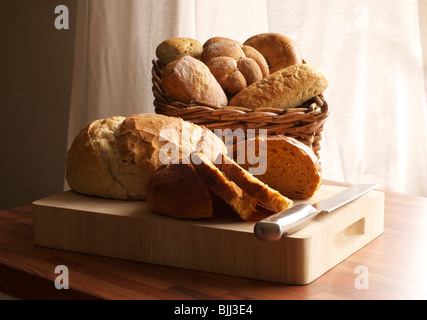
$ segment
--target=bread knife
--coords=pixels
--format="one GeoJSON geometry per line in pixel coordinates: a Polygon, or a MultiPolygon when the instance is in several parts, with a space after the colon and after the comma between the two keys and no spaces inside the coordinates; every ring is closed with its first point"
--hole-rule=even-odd
{"type": "Polygon", "coordinates": [[[254,234],[258,240],[273,241],[279,240],[283,236],[293,233],[305,227],[320,213],[329,213],[363,195],[375,187],[375,184],[361,184],[352,186],[341,192],[312,205],[304,204],[298,204],[286,210],[277,213],[257,222],[254,227],[254,234]]]}

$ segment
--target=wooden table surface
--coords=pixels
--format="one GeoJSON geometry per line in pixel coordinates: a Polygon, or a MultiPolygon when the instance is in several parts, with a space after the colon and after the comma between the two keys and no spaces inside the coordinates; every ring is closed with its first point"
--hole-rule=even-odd
{"type": "MultiPolygon", "coordinates": [[[[222,275],[129,261],[36,246],[33,243],[33,222],[31,205],[0,212],[0,291],[21,299],[139,299],[170,300],[234,300],[335,299],[427,299],[427,198],[385,191],[385,222],[383,234],[313,282],[305,286],[294,286],[222,275]],[[69,289],[55,289],[55,279],[62,273],[55,273],[55,268],[59,265],[67,266],[69,274],[69,289]]],[[[326,180],[325,184],[344,185],[326,180]]]]}

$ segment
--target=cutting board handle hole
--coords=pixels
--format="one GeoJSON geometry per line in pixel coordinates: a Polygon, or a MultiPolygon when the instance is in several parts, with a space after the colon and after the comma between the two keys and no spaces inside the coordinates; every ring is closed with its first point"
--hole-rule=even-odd
{"type": "Polygon", "coordinates": [[[334,242],[334,247],[340,248],[341,247],[346,246],[351,243],[355,241],[365,234],[365,218],[362,218],[347,227],[335,235],[333,242],[334,242]]]}

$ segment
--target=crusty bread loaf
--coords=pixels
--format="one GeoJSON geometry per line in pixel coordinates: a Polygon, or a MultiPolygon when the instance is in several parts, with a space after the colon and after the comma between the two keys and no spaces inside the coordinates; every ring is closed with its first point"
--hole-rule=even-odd
{"type": "MultiPolygon", "coordinates": [[[[322,173],[320,161],[316,156],[311,148],[293,138],[280,135],[276,136],[269,136],[266,138],[259,138],[246,142],[256,144],[254,150],[258,150],[259,162],[264,161],[267,163],[265,173],[261,175],[255,175],[258,179],[262,181],[272,188],[278,191],[283,195],[292,199],[311,198],[321,186],[322,180],[322,173]],[[258,139],[266,139],[266,143],[259,143],[258,139]]],[[[247,170],[250,168],[249,160],[240,165],[247,170]]]]}
{"type": "Polygon", "coordinates": [[[207,66],[202,62],[190,56],[186,55],[166,65],[161,78],[161,85],[173,100],[183,102],[188,104],[197,101],[202,101],[220,107],[226,106],[228,102],[227,96],[207,66]]]}
{"type": "MultiPolygon", "coordinates": [[[[126,118],[117,116],[106,119],[98,120],[94,121],[78,133],[67,153],[66,164],[66,179],[70,187],[77,192],[89,195],[99,196],[108,198],[125,199],[129,198],[127,186],[121,182],[115,175],[120,169],[120,158],[117,142],[121,124],[126,118]]],[[[137,189],[134,193],[140,193],[137,189]]]]}
{"type": "Polygon", "coordinates": [[[233,160],[226,155],[222,154],[219,156],[222,157],[221,161],[215,161],[216,166],[224,173],[227,178],[234,182],[251,196],[259,201],[261,204],[275,212],[283,211],[289,208],[293,205],[293,201],[284,196],[277,191],[273,189],[268,185],[264,183],[244,169],[233,160]]]}
{"type": "Polygon", "coordinates": [[[202,51],[203,50],[202,45],[199,41],[189,38],[179,37],[181,38],[174,38],[165,40],[157,46],[156,51],[156,55],[159,60],[165,65],[173,61],[186,55],[199,59],[202,51]]]}
{"type": "Polygon", "coordinates": [[[66,168],[67,182],[72,189],[82,194],[118,199],[127,199],[142,200],[146,199],[146,188],[151,175],[162,165],[172,161],[176,158],[186,158],[195,150],[199,150],[214,158],[216,152],[226,152],[226,148],[223,142],[210,130],[174,117],[148,113],[135,115],[128,117],[113,117],[93,122],[79,133],[67,153],[66,168]]]}
{"type": "Polygon", "coordinates": [[[191,157],[193,166],[200,177],[208,187],[211,190],[222,199],[244,220],[248,220],[255,211],[256,213],[256,207],[258,200],[252,197],[244,190],[243,190],[233,182],[228,179],[211,161],[202,154],[194,152],[191,157]]]}
{"type": "Polygon", "coordinates": [[[299,64],[282,69],[261,80],[254,83],[241,91],[230,100],[229,106],[241,106],[253,109],[264,108],[274,108],[285,109],[299,106],[303,103],[320,94],[327,88],[328,84],[327,78],[317,67],[307,64],[299,64]]]}
{"type": "Polygon", "coordinates": [[[212,217],[213,213],[213,209],[212,200],[208,188],[196,172],[191,163],[190,164],[178,163],[170,163],[159,168],[150,178],[147,188],[147,200],[150,210],[169,216],[182,219],[200,219],[212,217]]]}

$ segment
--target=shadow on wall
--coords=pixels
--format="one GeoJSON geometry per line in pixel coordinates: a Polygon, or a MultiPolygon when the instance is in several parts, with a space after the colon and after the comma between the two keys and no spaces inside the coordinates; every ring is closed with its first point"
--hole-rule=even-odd
{"type": "Polygon", "coordinates": [[[4,50],[1,50],[1,69],[4,76],[1,91],[0,126],[0,209],[7,209],[30,204],[34,200],[62,191],[64,183],[65,159],[68,119],[72,79],[74,50],[76,1],[66,0],[60,2],[51,0],[38,1],[26,0],[7,0],[0,3],[0,27],[4,50]],[[57,18],[67,10],[69,29],[61,28],[57,29],[61,24],[65,26],[66,20],[57,18]],[[61,11],[54,12],[58,5],[64,5],[61,11]]]}

